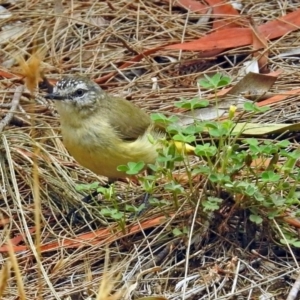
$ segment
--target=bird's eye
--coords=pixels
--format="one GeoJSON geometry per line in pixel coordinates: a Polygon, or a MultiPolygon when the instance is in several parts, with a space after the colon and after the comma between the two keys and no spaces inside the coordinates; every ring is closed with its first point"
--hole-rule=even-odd
{"type": "Polygon", "coordinates": [[[77,89],[75,92],[75,96],[77,97],[81,97],[85,94],[85,90],[81,89],[77,89]]]}

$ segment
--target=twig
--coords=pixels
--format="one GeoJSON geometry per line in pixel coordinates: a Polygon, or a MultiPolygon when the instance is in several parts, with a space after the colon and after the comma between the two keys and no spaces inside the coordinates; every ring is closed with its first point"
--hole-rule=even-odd
{"type": "Polygon", "coordinates": [[[1,103],[0,106],[0,108],[10,108],[11,107],[11,103],[1,103]]]}
{"type": "Polygon", "coordinates": [[[292,300],[296,299],[300,289],[300,274],[299,274],[295,282],[288,295],[287,300],[292,300]]]}
{"type": "Polygon", "coordinates": [[[13,117],[14,113],[16,110],[19,104],[20,99],[24,89],[24,86],[18,86],[15,92],[11,103],[11,107],[8,113],[7,114],[0,123],[0,133],[2,132],[6,125],[7,126],[9,124],[13,117]]]}

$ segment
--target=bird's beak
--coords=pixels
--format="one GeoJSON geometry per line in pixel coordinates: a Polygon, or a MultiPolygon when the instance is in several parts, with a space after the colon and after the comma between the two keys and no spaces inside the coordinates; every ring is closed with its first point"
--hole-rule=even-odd
{"type": "Polygon", "coordinates": [[[62,100],[65,98],[63,97],[57,93],[48,93],[50,94],[46,94],[45,97],[46,99],[55,100],[62,100]]]}

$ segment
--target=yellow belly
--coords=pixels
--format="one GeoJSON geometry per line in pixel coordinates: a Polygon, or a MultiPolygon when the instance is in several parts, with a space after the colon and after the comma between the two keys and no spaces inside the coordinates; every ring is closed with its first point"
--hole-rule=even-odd
{"type": "Polygon", "coordinates": [[[117,167],[121,165],[127,165],[128,162],[137,162],[142,161],[146,164],[155,163],[157,156],[157,146],[149,141],[147,133],[133,142],[127,141],[116,140],[115,143],[109,143],[109,144],[101,142],[93,137],[83,137],[77,134],[73,130],[73,134],[69,135],[63,133],[64,144],[70,153],[78,163],[94,172],[94,173],[111,178],[120,178],[128,176],[125,173],[117,171],[117,167]]]}

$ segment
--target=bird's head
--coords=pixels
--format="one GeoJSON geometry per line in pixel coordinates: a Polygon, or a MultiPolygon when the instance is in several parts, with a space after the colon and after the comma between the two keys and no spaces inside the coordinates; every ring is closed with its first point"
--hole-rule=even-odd
{"type": "Polygon", "coordinates": [[[47,99],[57,100],[58,107],[72,107],[79,110],[86,109],[93,109],[97,101],[100,101],[105,98],[105,92],[95,83],[89,79],[81,76],[77,76],[75,77],[66,77],[59,80],[53,88],[53,92],[45,96],[46,100],[47,99]]]}

